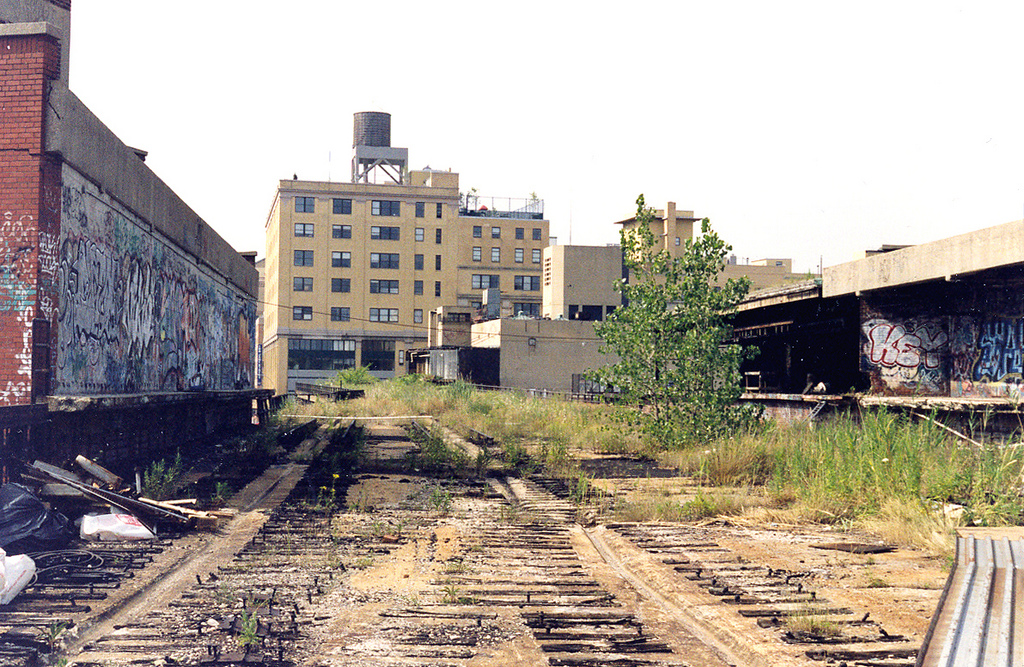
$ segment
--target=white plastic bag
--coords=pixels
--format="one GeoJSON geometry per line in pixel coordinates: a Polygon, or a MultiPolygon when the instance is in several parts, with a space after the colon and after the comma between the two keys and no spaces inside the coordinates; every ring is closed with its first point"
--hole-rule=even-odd
{"type": "Polygon", "coordinates": [[[0,548],[0,605],[6,605],[20,593],[31,581],[36,571],[35,563],[31,558],[25,555],[7,556],[4,550],[0,548]]]}
{"type": "Polygon", "coordinates": [[[79,536],[83,539],[106,541],[129,540],[143,540],[154,539],[155,535],[138,520],[134,516],[125,514],[107,514],[103,515],[87,515],[82,518],[79,536]]]}

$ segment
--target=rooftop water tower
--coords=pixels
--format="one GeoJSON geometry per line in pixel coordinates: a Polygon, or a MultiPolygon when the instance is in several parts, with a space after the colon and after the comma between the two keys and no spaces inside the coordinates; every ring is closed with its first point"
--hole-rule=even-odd
{"type": "Polygon", "coordinates": [[[352,182],[375,183],[378,170],[398,184],[403,184],[405,176],[408,158],[408,149],[391,147],[391,114],[383,112],[356,112],[354,116],[352,175],[352,182]]]}

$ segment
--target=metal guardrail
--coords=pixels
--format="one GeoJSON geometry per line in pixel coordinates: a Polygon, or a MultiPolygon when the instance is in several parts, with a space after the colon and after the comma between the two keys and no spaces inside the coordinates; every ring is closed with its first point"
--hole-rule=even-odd
{"type": "Polygon", "coordinates": [[[956,558],[915,667],[1013,667],[1024,665],[1024,533],[1020,538],[1012,539],[1005,536],[958,534],[956,558]]]}

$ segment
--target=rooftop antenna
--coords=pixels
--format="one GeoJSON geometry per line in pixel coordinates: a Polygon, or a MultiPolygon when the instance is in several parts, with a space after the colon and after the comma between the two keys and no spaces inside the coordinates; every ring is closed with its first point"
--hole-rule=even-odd
{"type": "Polygon", "coordinates": [[[370,183],[371,173],[375,177],[380,171],[398,185],[403,183],[408,160],[408,149],[391,147],[391,114],[384,112],[356,112],[354,118],[352,174],[352,183],[370,183]]]}

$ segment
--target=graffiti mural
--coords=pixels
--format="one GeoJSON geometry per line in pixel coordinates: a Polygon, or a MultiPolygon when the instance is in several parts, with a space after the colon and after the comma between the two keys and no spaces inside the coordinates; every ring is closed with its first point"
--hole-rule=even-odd
{"type": "Polygon", "coordinates": [[[223,390],[252,387],[252,345],[256,315],[254,301],[149,229],[69,167],[65,166],[62,196],[62,230],[56,255],[60,305],[58,317],[56,391],[67,394],[125,393],[154,391],[223,390]]]}
{"type": "Polygon", "coordinates": [[[862,369],[870,375],[873,391],[902,394],[911,393],[938,394],[947,392],[947,375],[945,366],[948,349],[948,335],[940,318],[921,318],[898,321],[875,316],[862,322],[862,369]]]}
{"type": "Polygon", "coordinates": [[[1021,398],[1024,373],[1024,318],[1014,317],[957,317],[952,319],[954,342],[950,349],[951,377],[951,395],[961,397],[1021,398]]]}
{"type": "Polygon", "coordinates": [[[29,397],[31,390],[31,323],[34,316],[33,308],[37,294],[36,282],[34,278],[36,256],[33,237],[34,221],[31,215],[16,215],[8,210],[0,219],[0,318],[13,318],[17,325],[9,329],[20,331],[20,341],[8,341],[4,348],[12,351],[16,367],[13,379],[7,379],[0,387],[0,405],[22,402],[29,397]]]}

